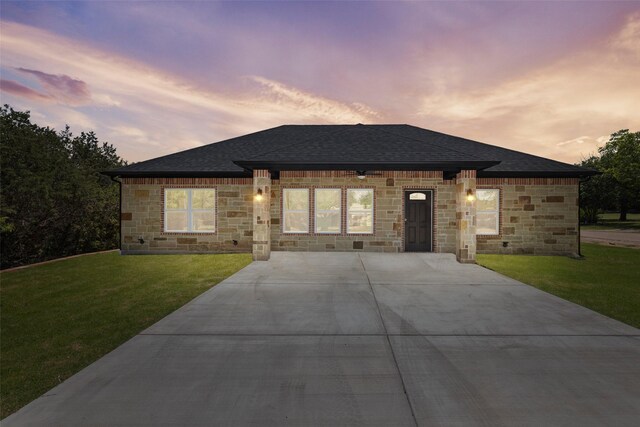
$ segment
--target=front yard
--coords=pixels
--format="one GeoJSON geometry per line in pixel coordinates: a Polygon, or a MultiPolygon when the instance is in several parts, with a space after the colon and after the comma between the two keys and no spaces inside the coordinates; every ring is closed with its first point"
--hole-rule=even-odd
{"type": "Polygon", "coordinates": [[[640,327],[640,250],[583,243],[582,248],[584,259],[579,260],[565,257],[508,255],[477,255],[478,263],[486,267],[550,293],[636,327],[640,327]]]}
{"type": "Polygon", "coordinates": [[[87,256],[0,274],[0,307],[1,343],[0,392],[1,404],[0,419],[7,416],[195,297],[251,262],[251,254],[124,256],[114,252],[87,256]]]}

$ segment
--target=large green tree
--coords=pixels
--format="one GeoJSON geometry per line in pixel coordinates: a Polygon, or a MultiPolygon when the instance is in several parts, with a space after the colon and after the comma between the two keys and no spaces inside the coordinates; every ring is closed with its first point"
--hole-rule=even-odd
{"type": "Polygon", "coordinates": [[[67,127],[61,132],[32,123],[29,112],[16,111],[7,105],[0,108],[0,199],[1,267],[6,268],[69,255],[114,248],[118,246],[118,206],[119,202],[118,185],[98,172],[125,164],[112,145],[99,142],[95,134],[90,132],[74,136],[67,127]]]}
{"type": "Polygon", "coordinates": [[[627,213],[631,205],[635,204],[640,197],[640,132],[631,132],[625,129],[612,134],[609,141],[602,147],[599,150],[603,171],[614,179],[618,185],[618,202],[620,213],[620,220],[624,222],[627,218],[627,213]]]}
{"type": "Polygon", "coordinates": [[[627,130],[621,130],[612,134],[608,142],[598,150],[598,154],[583,160],[579,165],[600,171],[600,175],[593,176],[588,181],[581,183],[580,200],[582,222],[597,223],[598,213],[607,210],[618,210],[622,221],[626,220],[628,210],[633,207],[640,207],[640,132],[631,133],[627,130]]]}

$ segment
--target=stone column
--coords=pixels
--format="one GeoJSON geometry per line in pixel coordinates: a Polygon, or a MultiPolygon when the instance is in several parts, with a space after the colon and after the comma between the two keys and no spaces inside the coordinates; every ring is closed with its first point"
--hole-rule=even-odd
{"type": "Polygon", "coordinates": [[[271,239],[270,234],[270,200],[271,184],[270,171],[260,169],[253,171],[253,233],[252,252],[254,261],[264,261],[269,260],[270,256],[271,239]]]}
{"type": "Polygon", "coordinates": [[[456,244],[456,256],[458,261],[462,263],[475,263],[476,255],[476,170],[462,170],[456,177],[456,215],[457,221],[456,244]],[[473,195],[473,200],[468,200],[468,195],[469,189],[473,195]]]}

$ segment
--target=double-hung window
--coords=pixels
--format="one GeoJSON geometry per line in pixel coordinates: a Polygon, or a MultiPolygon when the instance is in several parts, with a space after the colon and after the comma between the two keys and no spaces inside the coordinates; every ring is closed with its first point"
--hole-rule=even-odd
{"type": "Polygon", "coordinates": [[[477,197],[476,216],[477,227],[476,228],[476,234],[481,235],[499,235],[499,201],[500,193],[499,189],[477,189],[476,192],[477,197]]]}
{"type": "Polygon", "coordinates": [[[315,189],[315,232],[319,234],[341,234],[342,189],[335,189],[326,189],[315,189]]]}
{"type": "Polygon", "coordinates": [[[309,189],[283,189],[283,233],[309,233],[309,189]]]}
{"type": "Polygon", "coordinates": [[[175,189],[165,188],[164,213],[164,232],[180,232],[211,233],[215,232],[216,212],[215,206],[216,200],[215,189],[201,188],[193,189],[173,188],[175,189]]]}
{"type": "Polygon", "coordinates": [[[373,189],[347,189],[347,234],[373,234],[374,198],[374,194],[373,189]]]}

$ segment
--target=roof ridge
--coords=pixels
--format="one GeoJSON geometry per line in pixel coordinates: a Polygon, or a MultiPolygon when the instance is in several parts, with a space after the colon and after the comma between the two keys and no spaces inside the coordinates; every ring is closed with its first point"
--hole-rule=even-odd
{"type": "MultiPolygon", "coordinates": [[[[429,142],[415,138],[403,135],[398,134],[387,130],[376,129],[376,131],[385,133],[396,136],[415,141],[423,143],[433,143],[429,142]]],[[[483,159],[469,153],[450,148],[447,146],[442,147],[442,144],[437,144],[446,150],[466,155],[478,160],[489,160],[487,159],[483,159]]],[[[404,124],[400,126],[412,126],[404,124]]]]}

